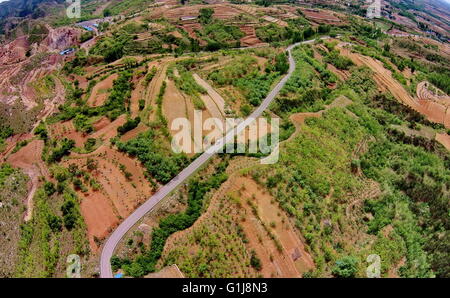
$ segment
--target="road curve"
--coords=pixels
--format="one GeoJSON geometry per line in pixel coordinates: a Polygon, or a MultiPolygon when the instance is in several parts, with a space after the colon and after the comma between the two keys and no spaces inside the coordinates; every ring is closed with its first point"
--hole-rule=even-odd
{"type": "MultiPolygon", "coordinates": [[[[234,135],[238,134],[257,118],[260,117],[277,95],[295,70],[295,61],[292,56],[292,49],[300,44],[314,43],[314,39],[309,41],[301,42],[290,45],[287,49],[289,62],[289,68],[288,72],[267,96],[256,110],[246,119],[237,125],[234,132],[232,131],[228,132],[223,138],[218,140],[214,145],[209,148],[176,176],[170,182],[163,186],[153,195],[120,224],[107,240],[101,252],[100,267],[100,278],[113,278],[112,268],[111,270],[110,260],[118,243],[129,230],[146,214],[150,211],[165,197],[179,186],[202,166],[228,142],[234,139],[234,135]]],[[[324,36],[322,39],[329,38],[324,36]]]]}

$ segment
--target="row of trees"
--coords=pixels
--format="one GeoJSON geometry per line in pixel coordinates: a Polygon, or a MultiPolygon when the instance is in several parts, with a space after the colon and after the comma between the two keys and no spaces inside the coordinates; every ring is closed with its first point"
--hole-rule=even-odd
{"type": "Polygon", "coordinates": [[[140,117],[137,117],[133,119],[128,119],[123,125],[118,127],[117,130],[119,134],[124,134],[129,131],[137,127],[139,124],[141,120],[140,117]]]}

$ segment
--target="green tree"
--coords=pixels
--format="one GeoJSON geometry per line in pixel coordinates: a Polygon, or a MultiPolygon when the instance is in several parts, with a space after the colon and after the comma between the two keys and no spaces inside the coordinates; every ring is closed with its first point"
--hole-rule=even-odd
{"type": "Polygon", "coordinates": [[[210,8],[201,8],[199,11],[199,22],[202,24],[206,24],[211,23],[213,14],[214,14],[214,9],[210,8]]]}
{"type": "Polygon", "coordinates": [[[52,182],[48,181],[44,183],[44,189],[47,195],[49,196],[53,195],[56,191],[55,185],[52,182]]]}
{"type": "Polygon", "coordinates": [[[343,278],[354,278],[357,271],[358,260],[354,257],[350,256],[346,256],[336,261],[336,263],[332,270],[332,274],[336,277],[343,278]]]}

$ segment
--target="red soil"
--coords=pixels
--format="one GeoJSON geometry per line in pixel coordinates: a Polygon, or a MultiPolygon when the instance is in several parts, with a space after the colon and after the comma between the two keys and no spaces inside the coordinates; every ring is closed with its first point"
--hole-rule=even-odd
{"type": "Polygon", "coordinates": [[[442,145],[450,151],[450,135],[449,135],[445,133],[439,133],[437,134],[436,135],[436,141],[440,142],[442,145]]]}
{"type": "Polygon", "coordinates": [[[418,100],[412,97],[408,92],[392,75],[391,71],[385,69],[381,62],[370,57],[364,56],[357,53],[353,53],[348,49],[344,48],[340,48],[341,54],[349,58],[357,65],[367,65],[374,73],[374,79],[381,91],[385,91],[388,90],[396,99],[417,111],[427,117],[427,119],[434,122],[443,124],[450,129],[450,115],[448,107],[445,106],[435,101],[429,100],[418,100]]]}
{"type": "Polygon", "coordinates": [[[301,10],[304,14],[306,18],[317,23],[336,24],[342,23],[340,22],[342,21],[331,12],[317,9],[301,8],[300,7],[301,10]]]}
{"type": "Polygon", "coordinates": [[[141,133],[146,131],[148,128],[147,126],[141,123],[137,126],[137,127],[132,130],[131,130],[124,134],[121,138],[122,141],[127,141],[132,139],[136,137],[141,133]]]}
{"type": "Polygon", "coordinates": [[[240,40],[241,44],[241,46],[247,47],[259,45],[264,45],[264,44],[261,40],[260,41],[256,35],[255,29],[253,25],[243,25],[239,27],[241,31],[245,33],[245,36],[240,40]]]}
{"type": "Polygon", "coordinates": [[[132,117],[136,117],[138,115],[139,111],[139,100],[144,99],[145,87],[142,83],[143,81],[144,80],[136,79],[132,82],[134,83],[134,88],[131,94],[130,103],[130,109],[131,115],[132,117]]]}
{"type": "Polygon", "coordinates": [[[305,250],[305,246],[297,231],[292,225],[288,218],[280,208],[271,195],[257,185],[251,178],[244,177],[240,177],[233,182],[233,188],[236,190],[240,189],[241,197],[241,202],[248,200],[252,200],[257,207],[259,218],[254,215],[250,206],[246,202],[243,206],[246,212],[246,219],[241,224],[249,240],[249,246],[256,251],[263,264],[261,274],[265,277],[300,277],[302,273],[309,271],[315,267],[314,263],[309,253],[305,250]],[[273,245],[272,241],[261,227],[259,220],[266,225],[275,236],[280,246],[279,248],[273,245]],[[264,245],[261,245],[260,239],[263,240],[264,245]]]}
{"type": "Polygon", "coordinates": [[[102,81],[98,83],[93,87],[91,95],[86,103],[90,106],[95,107],[102,106],[108,98],[109,92],[106,91],[113,87],[113,81],[117,79],[118,77],[117,73],[114,73],[102,81]]]}
{"type": "Polygon", "coordinates": [[[0,65],[4,66],[10,64],[18,63],[26,59],[26,53],[29,47],[27,36],[21,36],[15,40],[10,43],[0,47],[0,65]]]}
{"type": "Polygon", "coordinates": [[[26,221],[30,220],[32,216],[33,204],[33,198],[36,191],[40,183],[39,177],[43,176],[44,177],[49,180],[50,176],[48,170],[46,166],[41,159],[42,151],[45,143],[41,140],[33,140],[17,152],[13,154],[11,154],[6,161],[14,167],[22,169],[30,178],[28,193],[26,201],[27,201],[27,212],[25,216],[26,221]]]}
{"type": "Polygon", "coordinates": [[[102,118],[95,122],[93,125],[95,131],[98,131],[108,126],[111,122],[107,117],[102,117],[102,118]]]}
{"type": "Polygon", "coordinates": [[[119,221],[118,217],[115,215],[113,207],[109,199],[99,192],[93,192],[95,193],[90,193],[83,197],[81,204],[80,203],[81,212],[87,226],[88,239],[91,247],[94,251],[97,249],[97,245],[94,240],[94,237],[101,239],[107,236],[111,232],[112,228],[118,225],[119,221]]]}
{"type": "Polygon", "coordinates": [[[77,147],[83,147],[85,142],[87,138],[87,136],[83,135],[83,133],[76,131],[72,120],[68,120],[70,121],[60,122],[56,123],[49,126],[49,130],[51,137],[55,139],[60,140],[64,138],[68,138],[74,140],[77,147]]]}
{"type": "Polygon", "coordinates": [[[72,154],[69,159],[63,161],[62,165],[76,164],[81,168],[85,168],[87,158],[93,158],[98,161],[98,169],[91,172],[91,177],[95,179],[101,187],[99,191],[95,191],[90,188],[86,193],[79,192],[79,195],[82,199],[82,204],[81,211],[88,227],[88,236],[91,247],[94,251],[98,248],[94,240],[94,236],[101,240],[118,224],[119,220],[124,219],[152,194],[152,189],[150,184],[144,176],[144,170],[138,160],[130,158],[128,155],[118,152],[108,146],[103,145],[92,154],[72,154]],[[119,165],[123,165],[127,172],[131,173],[131,177],[127,179],[119,167],[119,165]],[[102,218],[106,220],[98,220],[102,218]]]}
{"type": "MultiPolygon", "coordinates": [[[[105,140],[109,140],[111,138],[115,137],[117,134],[117,129],[118,127],[123,125],[126,121],[126,114],[125,116],[124,114],[120,116],[115,120],[108,125],[104,127],[90,135],[91,138],[101,138],[105,140]]],[[[100,120],[103,121],[105,120],[100,120]]]]}
{"type": "Polygon", "coordinates": [[[202,26],[197,22],[184,22],[180,27],[187,32],[190,37],[199,41],[201,45],[206,45],[206,42],[198,38],[197,34],[196,33],[197,30],[201,30],[202,28],[202,26]]]}

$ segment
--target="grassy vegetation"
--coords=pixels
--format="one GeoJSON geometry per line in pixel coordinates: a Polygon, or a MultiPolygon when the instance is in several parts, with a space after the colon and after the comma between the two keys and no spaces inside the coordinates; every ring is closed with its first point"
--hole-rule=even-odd
{"type": "Polygon", "coordinates": [[[344,94],[355,102],[349,108],[358,118],[356,119],[341,108],[332,109],[319,118],[308,119],[302,129],[301,134],[285,146],[279,162],[271,170],[253,172],[254,178],[267,186],[302,231],[314,258],[317,269],[312,275],[319,276],[330,274],[343,277],[363,275],[364,252],[377,252],[384,260],[381,273],[385,274],[405,256],[406,262],[400,269],[400,275],[406,277],[447,276],[445,256],[446,245],[439,241],[448,231],[449,174],[447,169],[450,156],[445,150],[433,141],[407,138],[404,134],[396,134],[389,128],[389,124],[412,123],[432,126],[422,116],[397,102],[389,95],[379,94],[370,71],[364,68],[352,68],[352,76],[335,90],[327,94],[323,93],[313,66],[305,61],[305,49],[295,50],[299,68],[287,84],[274,110],[286,115],[300,111],[317,110],[318,99],[327,100],[344,94]],[[376,236],[375,242],[358,250],[345,245],[346,241],[322,224],[323,220],[331,221],[333,228],[345,232],[352,223],[345,215],[343,205],[349,203],[350,198],[361,192],[367,182],[367,177],[381,184],[383,193],[377,198],[365,202],[365,211],[373,214],[374,218],[367,223],[366,237],[376,236]],[[288,94],[308,94],[317,89],[320,95],[314,100],[308,100],[309,96],[297,98],[294,102],[288,100],[288,94]],[[373,140],[366,153],[354,153],[355,148],[369,140],[373,140]],[[393,230],[386,236],[383,229],[389,225],[393,230]],[[364,176],[357,174],[360,166],[364,176]]]}
{"type": "Polygon", "coordinates": [[[192,97],[195,108],[201,110],[205,109],[205,105],[199,96],[208,92],[196,82],[192,74],[186,67],[189,63],[189,61],[183,63],[177,64],[177,68],[179,72],[179,76],[172,76],[178,89],[182,91],[186,94],[192,97]]]}
{"type": "Polygon", "coordinates": [[[266,67],[265,72],[262,73],[257,61],[254,57],[247,55],[242,55],[224,67],[213,71],[208,74],[208,79],[212,80],[217,86],[222,87],[227,85],[231,85],[237,88],[243,95],[246,100],[251,104],[255,106],[259,105],[265,97],[280,74],[286,72],[286,57],[281,56],[277,59],[273,58],[279,62],[274,61],[275,67],[266,67]]]}
{"type": "Polygon", "coordinates": [[[159,226],[152,231],[152,239],[148,250],[144,251],[142,255],[137,256],[135,260],[121,259],[115,256],[110,260],[114,271],[122,267],[128,276],[139,277],[151,272],[155,271],[156,264],[160,258],[164,248],[165,243],[168,237],[175,232],[187,229],[199,218],[203,209],[205,195],[210,191],[218,188],[227,178],[225,172],[228,162],[225,158],[217,167],[214,175],[207,177],[203,179],[199,178],[191,180],[189,184],[187,207],[186,211],[176,214],[172,214],[160,220],[159,226]]]}
{"type": "Polygon", "coordinates": [[[278,115],[283,116],[296,112],[315,111],[323,109],[324,105],[331,102],[332,98],[329,96],[330,90],[325,87],[329,84],[337,81],[336,76],[327,69],[325,65],[314,59],[312,49],[308,46],[297,47],[292,53],[296,61],[296,69],[280,93],[279,98],[273,105],[272,108],[278,115]],[[316,72],[320,73],[318,76],[316,72]]]}
{"type": "Polygon", "coordinates": [[[137,137],[127,142],[117,142],[116,144],[119,150],[127,153],[132,156],[136,156],[141,162],[147,170],[148,174],[157,181],[164,184],[168,182],[186,166],[188,162],[187,157],[183,154],[175,154],[163,143],[157,142],[157,133],[152,130],[146,132],[141,134],[137,137]]]}
{"type": "Polygon", "coordinates": [[[1,153],[4,149],[6,145],[5,140],[12,135],[13,135],[14,131],[13,130],[10,126],[4,125],[6,126],[1,126],[0,131],[0,151],[1,153]]]}
{"type": "Polygon", "coordinates": [[[123,13],[131,13],[136,12],[142,9],[144,6],[149,4],[153,2],[153,0],[125,0],[120,2],[112,3],[107,6],[103,12],[103,15],[106,16],[117,15],[123,13]]]}
{"type": "Polygon", "coordinates": [[[208,18],[210,19],[205,18],[203,22],[203,29],[199,31],[199,37],[207,42],[205,49],[209,51],[215,51],[223,48],[238,47],[240,46],[240,39],[244,37],[244,33],[235,25],[227,25],[224,21],[208,18]]]}
{"type": "Polygon", "coordinates": [[[229,277],[254,277],[258,276],[257,272],[261,267],[261,263],[254,252],[249,252],[245,245],[248,241],[239,221],[232,214],[241,208],[226,196],[219,198],[217,204],[220,206],[220,210],[216,209],[212,211],[208,210],[208,219],[194,226],[188,236],[174,242],[170,249],[165,252],[161,260],[159,267],[176,264],[186,277],[222,278],[229,277]]]}
{"type": "Polygon", "coordinates": [[[17,249],[20,232],[18,228],[23,221],[23,217],[22,214],[26,207],[23,203],[23,200],[27,192],[27,185],[29,178],[19,170],[12,168],[9,164],[5,163],[0,165],[0,186],[1,190],[0,197],[0,219],[2,223],[0,227],[0,232],[2,236],[0,239],[0,245],[4,251],[9,253],[0,255],[0,277],[13,277],[15,267],[18,261],[17,249]]]}
{"type": "Polygon", "coordinates": [[[69,101],[59,107],[60,112],[52,118],[52,122],[63,120],[64,121],[74,119],[74,124],[77,129],[84,132],[89,133],[93,131],[92,125],[89,121],[91,117],[105,115],[112,120],[115,120],[117,117],[126,112],[133,87],[133,83],[131,81],[133,75],[131,70],[124,70],[119,73],[119,77],[113,82],[113,86],[104,105],[97,107],[90,107],[82,100],[80,100],[84,91],[80,89],[76,84],[69,96],[69,101]],[[75,102],[76,106],[71,105],[75,102]]]}
{"type": "Polygon", "coordinates": [[[443,91],[448,95],[450,95],[450,71],[443,73],[431,73],[428,78],[431,83],[439,88],[443,91]]]}
{"type": "Polygon", "coordinates": [[[79,201],[75,193],[66,186],[65,182],[69,175],[64,179],[59,175],[60,185],[57,190],[50,190],[49,186],[39,188],[34,197],[34,207],[32,220],[22,224],[20,229],[21,235],[18,248],[19,262],[16,268],[15,276],[20,277],[60,277],[65,276],[65,265],[61,268],[61,264],[65,264],[67,256],[74,253],[82,256],[87,256],[89,251],[87,246],[86,229],[84,222],[79,210],[79,201]]]}

